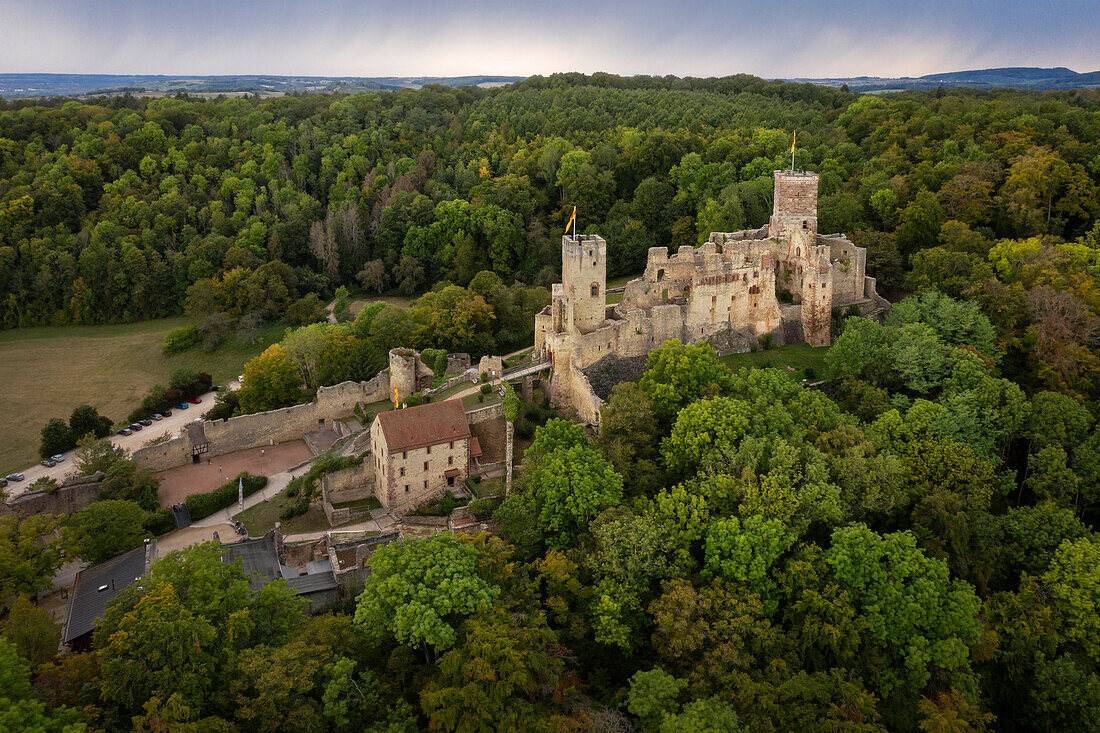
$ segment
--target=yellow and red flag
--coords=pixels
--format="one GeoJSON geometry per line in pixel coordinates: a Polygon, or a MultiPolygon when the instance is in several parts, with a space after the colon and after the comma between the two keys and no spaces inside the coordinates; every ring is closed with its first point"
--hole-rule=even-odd
{"type": "Polygon", "coordinates": [[[396,384],[393,388],[394,398],[394,409],[398,409],[399,405],[398,392],[396,384]]]}
{"type": "Polygon", "coordinates": [[[565,234],[568,234],[571,226],[573,227],[575,235],[576,206],[574,206],[573,211],[567,223],[565,230],[565,234]]]}
{"type": "Polygon", "coordinates": [[[792,133],[792,147],[791,149],[792,155],[795,151],[796,135],[796,131],[795,133],[792,133]]]}

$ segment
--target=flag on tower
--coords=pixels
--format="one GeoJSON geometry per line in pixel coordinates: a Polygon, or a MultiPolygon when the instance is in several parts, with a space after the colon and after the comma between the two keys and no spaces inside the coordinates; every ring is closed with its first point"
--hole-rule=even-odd
{"type": "Polygon", "coordinates": [[[393,388],[394,398],[394,410],[398,409],[399,405],[398,390],[396,384],[393,388]]]}
{"type": "Polygon", "coordinates": [[[238,495],[239,508],[243,511],[244,508],[243,503],[244,498],[243,489],[243,477],[239,478],[238,495]]]}
{"type": "Polygon", "coordinates": [[[792,146],[791,150],[792,154],[793,154],[795,150],[796,136],[796,132],[792,134],[792,146]]]}
{"type": "Polygon", "coordinates": [[[567,223],[565,230],[565,234],[568,234],[571,226],[573,227],[574,236],[576,233],[575,227],[576,211],[576,206],[574,206],[573,211],[570,218],[567,223]]]}

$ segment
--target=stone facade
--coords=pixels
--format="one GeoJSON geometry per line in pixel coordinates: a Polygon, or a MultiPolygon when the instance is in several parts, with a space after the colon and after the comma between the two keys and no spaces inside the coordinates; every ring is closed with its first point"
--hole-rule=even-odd
{"type": "Polygon", "coordinates": [[[562,237],[562,283],[553,285],[551,305],[535,316],[534,357],[549,359],[554,366],[550,394],[554,405],[572,407],[584,422],[598,427],[601,401],[584,373],[589,366],[607,357],[628,358],[644,356],[672,338],[689,344],[708,340],[723,353],[749,350],[761,337],[768,336],[775,345],[804,341],[815,347],[831,344],[831,314],[834,306],[883,302],[875,292],[875,281],[865,274],[866,252],[839,234],[819,236],[817,218],[818,173],[799,171],[775,171],[775,206],[768,226],[755,230],[712,234],[702,247],[683,247],[670,256],[667,247],[650,248],[645,273],[625,286],[622,302],[606,307],[606,241],[595,235],[562,237]]]}
{"type": "Polygon", "coordinates": [[[379,502],[393,514],[398,515],[427,500],[465,481],[470,472],[470,429],[459,401],[449,401],[378,414],[371,426],[371,460],[375,473],[375,495],[379,502]],[[400,428],[396,430],[389,426],[394,419],[416,421],[415,434],[400,428]],[[439,419],[444,411],[456,412],[448,419],[439,419]]]}

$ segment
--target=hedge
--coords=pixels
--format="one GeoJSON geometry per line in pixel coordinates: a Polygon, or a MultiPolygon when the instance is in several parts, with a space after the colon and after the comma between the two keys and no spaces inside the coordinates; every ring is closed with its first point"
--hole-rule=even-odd
{"type": "Polygon", "coordinates": [[[227,483],[208,493],[189,495],[184,502],[193,521],[207,517],[224,508],[231,506],[238,498],[238,481],[243,479],[243,494],[248,496],[264,488],[268,482],[267,476],[254,476],[246,472],[240,474],[227,483]]]}

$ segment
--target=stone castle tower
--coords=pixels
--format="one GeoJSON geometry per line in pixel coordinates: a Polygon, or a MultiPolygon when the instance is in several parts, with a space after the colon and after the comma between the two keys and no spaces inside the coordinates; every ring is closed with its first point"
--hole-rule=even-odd
{"type": "Polygon", "coordinates": [[[567,235],[562,237],[562,289],[565,296],[563,317],[564,325],[574,328],[581,333],[589,333],[600,327],[605,320],[606,260],[606,241],[597,235],[567,235]]]}
{"type": "Polygon", "coordinates": [[[819,178],[818,173],[790,170],[774,171],[774,200],[773,213],[770,219],[768,236],[772,238],[786,237],[789,241],[795,239],[794,231],[802,231],[806,239],[811,240],[818,234],[817,219],[817,201],[819,178]]]}

